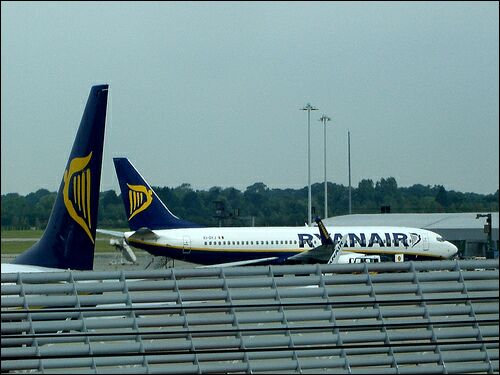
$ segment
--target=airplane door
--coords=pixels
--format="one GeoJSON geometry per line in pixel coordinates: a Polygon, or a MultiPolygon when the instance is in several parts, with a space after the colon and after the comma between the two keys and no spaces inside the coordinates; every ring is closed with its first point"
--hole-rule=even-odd
{"type": "Polygon", "coordinates": [[[189,254],[191,251],[191,244],[190,237],[186,236],[184,236],[183,239],[183,246],[182,253],[185,254],[189,254]]]}
{"type": "Polygon", "coordinates": [[[423,247],[423,251],[428,251],[429,249],[429,241],[427,235],[423,235],[422,238],[423,247]]]}

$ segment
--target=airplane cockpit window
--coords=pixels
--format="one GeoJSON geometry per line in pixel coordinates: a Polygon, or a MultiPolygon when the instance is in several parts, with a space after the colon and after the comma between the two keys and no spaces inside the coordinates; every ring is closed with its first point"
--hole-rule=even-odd
{"type": "Polygon", "coordinates": [[[439,236],[435,238],[438,240],[436,241],[442,242],[446,241],[441,237],[439,236]]]}

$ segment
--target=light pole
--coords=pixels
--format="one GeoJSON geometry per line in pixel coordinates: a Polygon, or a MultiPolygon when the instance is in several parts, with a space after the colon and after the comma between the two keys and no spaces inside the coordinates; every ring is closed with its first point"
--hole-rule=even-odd
{"type": "Polygon", "coordinates": [[[352,214],[351,197],[351,169],[350,150],[350,131],[348,131],[348,170],[349,188],[349,214],[352,214]]]}
{"type": "Polygon", "coordinates": [[[326,162],[326,148],[327,150],[326,143],[326,122],[331,120],[329,117],[324,114],[323,114],[319,121],[322,121],[324,125],[324,208],[324,218],[326,219],[328,216],[327,195],[327,178],[326,171],[327,173],[326,162]]]}
{"type": "Polygon", "coordinates": [[[319,108],[314,108],[310,103],[306,103],[308,104],[300,110],[307,110],[308,112],[308,225],[310,226],[312,225],[311,212],[311,182],[310,161],[310,111],[312,110],[316,110],[319,108]]]}

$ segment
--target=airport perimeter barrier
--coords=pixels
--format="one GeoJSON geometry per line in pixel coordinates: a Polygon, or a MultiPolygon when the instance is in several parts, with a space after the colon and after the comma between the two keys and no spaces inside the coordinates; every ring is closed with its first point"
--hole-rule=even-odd
{"type": "Polygon", "coordinates": [[[499,264],[497,260],[463,260],[360,264],[277,266],[101,272],[17,273],[1,275],[1,372],[64,373],[288,373],[395,373],[499,373],[499,264]]]}

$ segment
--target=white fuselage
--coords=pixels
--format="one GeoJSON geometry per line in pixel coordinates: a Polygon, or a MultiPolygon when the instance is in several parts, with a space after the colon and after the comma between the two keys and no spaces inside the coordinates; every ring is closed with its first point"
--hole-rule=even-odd
{"type": "Polygon", "coordinates": [[[66,271],[65,269],[53,268],[44,267],[40,266],[27,265],[17,264],[6,263],[2,263],[1,266],[1,272],[4,273],[12,273],[21,272],[25,273],[36,272],[62,272],[66,271]]]}
{"type": "MultiPolygon", "coordinates": [[[[160,255],[201,264],[210,264],[276,256],[281,260],[298,253],[321,245],[318,227],[208,227],[206,228],[192,228],[157,230],[152,231],[156,238],[149,236],[131,236],[136,232],[126,232],[125,237],[128,243],[135,247],[144,249],[155,255],[160,255]]],[[[422,229],[402,227],[363,227],[343,227],[327,228],[333,240],[337,241],[345,234],[349,235],[343,251],[348,252],[388,255],[403,254],[407,257],[445,259],[450,258],[457,253],[457,248],[449,242],[445,241],[436,233],[422,229]]]]}

